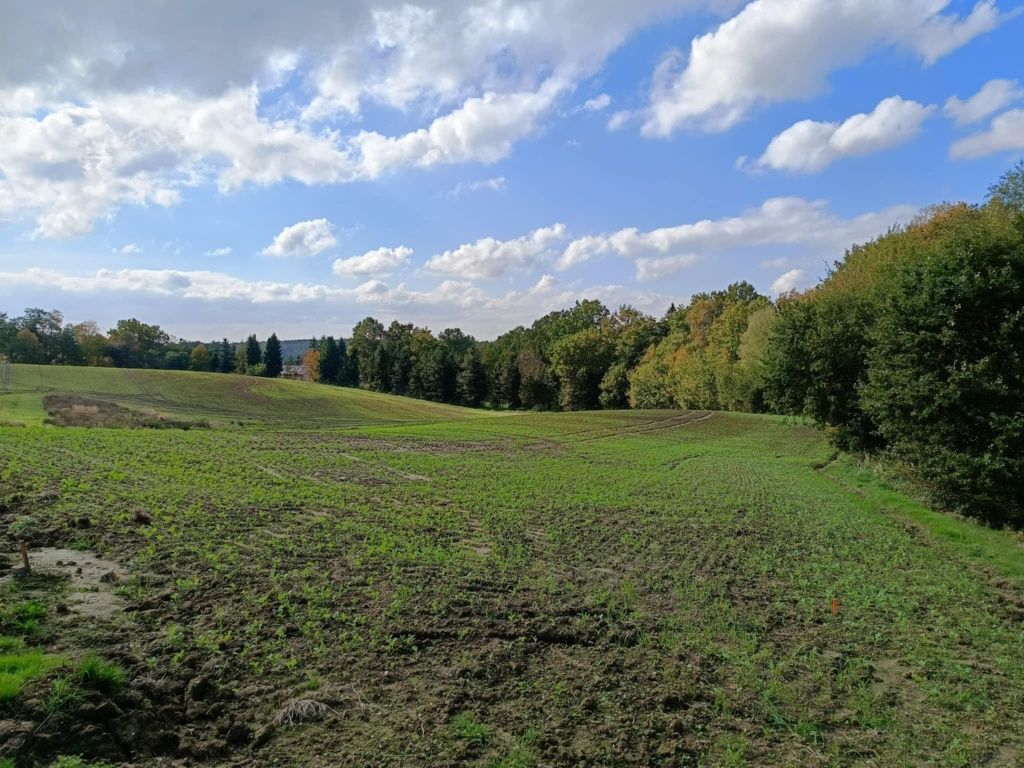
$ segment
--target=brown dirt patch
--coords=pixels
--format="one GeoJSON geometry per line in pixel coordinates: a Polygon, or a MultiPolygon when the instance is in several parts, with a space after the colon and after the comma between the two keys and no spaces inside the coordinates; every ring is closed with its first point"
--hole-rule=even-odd
{"type": "MultiPolygon", "coordinates": [[[[125,580],[126,576],[119,565],[112,561],[102,559],[88,552],[50,547],[30,550],[29,557],[33,573],[55,576],[68,579],[70,586],[68,591],[67,608],[72,615],[93,619],[108,619],[120,613],[125,609],[125,602],[113,592],[116,586],[125,580]]],[[[13,578],[9,574],[6,579],[13,578]]]]}
{"type": "Polygon", "coordinates": [[[47,414],[47,423],[64,427],[116,428],[164,428],[175,429],[208,428],[210,423],[204,420],[192,421],[171,418],[152,410],[134,410],[111,402],[74,396],[60,395],[45,395],[44,400],[44,408],[47,414]]]}

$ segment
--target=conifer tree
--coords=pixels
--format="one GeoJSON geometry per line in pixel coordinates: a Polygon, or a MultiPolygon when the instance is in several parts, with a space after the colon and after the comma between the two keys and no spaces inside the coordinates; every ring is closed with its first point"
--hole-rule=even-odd
{"type": "Polygon", "coordinates": [[[323,383],[338,384],[341,367],[341,358],[339,349],[334,337],[328,336],[320,340],[318,347],[320,355],[319,359],[320,375],[318,380],[323,383]]]}
{"type": "Polygon", "coordinates": [[[251,334],[246,340],[245,347],[245,357],[247,369],[257,365],[261,362],[262,357],[260,345],[255,334],[251,334]]]}
{"type": "Polygon", "coordinates": [[[263,362],[265,369],[264,376],[272,378],[277,378],[281,373],[283,368],[282,351],[280,343],[276,334],[271,334],[266,343],[265,350],[263,356],[263,362]]]}

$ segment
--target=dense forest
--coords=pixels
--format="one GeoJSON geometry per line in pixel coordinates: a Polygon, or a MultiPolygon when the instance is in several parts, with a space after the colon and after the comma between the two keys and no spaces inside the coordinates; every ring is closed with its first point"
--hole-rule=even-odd
{"type": "MultiPolygon", "coordinates": [[[[436,334],[425,328],[368,317],[356,324],[349,339],[326,336],[311,342],[301,361],[316,381],[469,406],[511,409],[698,408],[805,415],[825,427],[839,449],[882,455],[924,483],[939,505],[996,522],[1024,523],[1024,162],[994,183],[984,205],[942,204],[867,244],[852,247],[816,288],[771,300],[744,282],[695,296],[657,318],[625,305],[613,311],[590,299],[483,342],[455,328],[436,334]]],[[[65,324],[60,312],[30,309],[15,319],[0,313],[0,354],[16,362],[175,368],[277,377],[285,361],[276,334],[261,344],[253,334],[241,344],[184,342],[135,319],[122,320],[104,335],[94,323],[65,324]]]]}

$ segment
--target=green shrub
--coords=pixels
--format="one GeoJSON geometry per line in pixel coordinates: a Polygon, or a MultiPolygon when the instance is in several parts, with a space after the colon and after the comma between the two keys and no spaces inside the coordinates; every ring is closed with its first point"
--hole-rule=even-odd
{"type": "Polygon", "coordinates": [[[1024,523],[1024,357],[1024,222],[1019,218],[1009,227],[1005,218],[983,210],[963,219],[953,236],[940,239],[929,247],[927,257],[901,271],[890,286],[871,335],[868,383],[862,388],[862,404],[897,457],[927,481],[941,504],[998,523],[1024,523]]]}

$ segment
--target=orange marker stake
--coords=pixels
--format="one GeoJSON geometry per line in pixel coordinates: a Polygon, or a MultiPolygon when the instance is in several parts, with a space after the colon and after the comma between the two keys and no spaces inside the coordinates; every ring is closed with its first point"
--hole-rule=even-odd
{"type": "Polygon", "coordinates": [[[832,613],[835,617],[839,615],[839,602],[838,598],[832,598],[832,613]]]}

